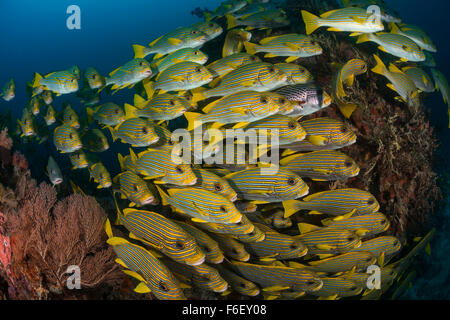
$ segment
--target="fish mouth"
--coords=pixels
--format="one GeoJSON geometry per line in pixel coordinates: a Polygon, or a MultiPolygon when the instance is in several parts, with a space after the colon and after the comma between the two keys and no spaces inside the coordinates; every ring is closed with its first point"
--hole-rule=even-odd
{"type": "Polygon", "coordinates": [[[357,176],[360,172],[360,168],[359,168],[353,172],[350,176],[350,178],[357,176]]]}
{"type": "Polygon", "coordinates": [[[215,260],[211,260],[210,262],[214,264],[221,264],[224,260],[224,256],[221,256],[219,259],[215,260]]]}
{"type": "Polygon", "coordinates": [[[186,185],[195,185],[197,182],[197,178],[196,177],[186,183],[186,185]]]}
{"type": "Polygon", "coordinates": [[[358,248],[362,245],[362,241],[360,239],[357,244],[352,248],[356,249],[354,248],[358,248]]]}
{"type": "Polygon", "coordinates": [[[216,289],[214,289],[214,292],[221,293],[221,292],[225,292],[228,288],[228,284],[226,282],[224,285],[216,289]]]}
{"type": "Polygon", "coordinates": [[[253,296],[253,297],[258,295],[260,294],[260,290],[259,289],[255,289],[247,294],[249,294],[249,296],[253,296]]]}
{"type": "Polygon", "coordinates": [[[239,259],[239,261],[244,262],[245,262],[249,261],[250,257],[250,255],[248,252],[243,258],[239,259]]]}
{"type": "Polygon", "coordinates": [[[298,257],[302,257],[306,255],[308,253],[308,249],[306,248],[300,253],[299,253],[298,257]]]}
{"type": "Polygon", "coordinates": [[[186,264],[193,266],[197,266],[203,264],[205,261],[205,255],[203,255],[198,259],[193,261],[193,262],[189,260],[186,260],[186,264]]]}
{"type": "Polygon", "coordinates": [[[309,195],[309,188],[307,188],[299,192],[297,198],[303,197],[307,195],[308,193],[309,195]]]}
{"type": "Polygon", "coordinates": [[[152,75],[152,71],[151,70],[147,70],[143,72],[143,75],[147,76],[147,77],[152,75]]]}
{"type": "Polygon", "coordinates": [[[154,201],[154,197],[149,197],[144,200],[142,202],[143,205],[149,204],[153,202],[154,201]]]}
{"type": "Polygon", "coordinates": [[[63,179],[57,178],[59,179],[55,179],[53,183],[55,185],[59,184],[63,182],[63,179]]]}
{"type": "Polygon", "coordinates": [[[233,197],[232,196],[229,200],[232,202],[235,202],[237,199],[237,194],[234,194],[233,197]]]}
{"type": "Polygon", "coordinates": [[[330,96],[325,92],[323,94],[323,105],[325,106],[329,106],[332,102],[332,100],[330,96]]]}
{"type": "Polygon", "coordinates": [[[103,185],[104,188],[108,188],[111,187],[112,183],[110,182],[108,182],[103,185]]]}

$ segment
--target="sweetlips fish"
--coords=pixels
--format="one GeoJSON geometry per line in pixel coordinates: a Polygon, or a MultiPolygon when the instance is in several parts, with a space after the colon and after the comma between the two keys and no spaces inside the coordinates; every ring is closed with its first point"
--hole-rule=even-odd
{"type": "Polygon", "coordinates": [[[236,235],[232,235],[232,237],[233,237],[244,243],[255,243],[260,242],[265,240],[266,234],[262,229],[256,226],[254,226],[254,228],[252,232],[245,234],[236,235]]]}
{"type": "Polygon", "coordinates": [[[280,202],[305,196],[309,193],[309,188],[300,177],[290,171],[284,169],[278,168],[272,171],[268,168],[255,168],[232,173],[224,177],[230,184],[237,193],[239,198],[247,200],[253,200],[265,202],[280,202]]]}
{"type": "Polygon", "coordinates": [[[245,249],[244,245],[239,242],[233,238],[227,235],[221,234],[212,233],[209,235],[218,242],[219,246],[223,251],[226,256],[231,259],[238,261],[246,262],[250,259],[250,255],[245,249]]]}
{"type": "Polygon", "coordinates": [[[391,33],[400,35],[405,36],[409,38],[415,42],[421,49],[426,50],[430,52],[436,53],[437,49],[431,38],[427,35],[425,31],[415,26],[407,25],[401,25],[400,28],[394,23],[390,23],[391,33]]]}
{"type": "Polygon", "coordinates": [[[308,248],[308,253],[313,255],[322,254],[336,254],[345,253],[361,245],[361,239],[354,231],[328,228],[322,228],[324,229],[314,231],[296,236],[293,237],[298,240],[308,248]]]}
{"type": "Polygon", "coordinates": [[[103,188],[107,188],[111,187],[112,183],[112,181],[109,172],[101,162],[98,162],[88,166],[89,169],[90,177],[91,178],[98,184],[97,188],[99,189],[103,188]]]}
{"type": "Polygon", "coordinates": [[[409,61],[414,62],[418,62],[425,61],[425,56],[423,52],[419,46],[412,40],[408,37],[393,33],[376,33],[372,34],[365,34],[358,36],[357,44],[370,41],[378,44],[380,50],[400,58],[400,61],[405,62],[409,61]]]}
{"type": "Polygon", "coordinates": [[[4,86],[1,92],[0,93],[0,97],[1,97],[6,101],[11,101],[15,96],[15,90],[16,86],[15,82],[13,78],[11,78],[4,86]]]}
{"type": "Polygon", "coordinates": [[[228,269],[221,264],[216,266],[216,267],[222,277],[228,282],[229,286],[233,290],[243,295],[252,297],[260,295],[260,290],[258,286],[254,283],[238,275],[234,272],[228,269]]]}
{"type": "Polygon", "coordinates": [[[125,114],[122,108],[116,104],[111,102],[109,102],[102,105],[98,106],[94,108],[86,108],[86,112],[88,117],[88,122],[91,123],[94,119],[99,123],[106,126],[110,126],[114,127],[125,121],[125,114]]]}
{"type": "Polygon", "coordinates": [[[160,37],[150,43],[148,47],[134,44],[133,47],[135,58],[145,58],[147,55],[155,53],[154,59],[158,59],[165,55],[184,48],[196,48],[203,45],[207,40],[207,35],[194,28],[188,27],[180,27],[160,37]]]}
{"type": "Polygon", "coordinates": [[[63,115],[62,124],[70,126],[76,129],[79,129],[80,127],[79,117],[78,116],[74,109],[72,108],[70,103],[66,103],[66,105],[63,111],[63,115]]]}
{"type": "Polygon", "coordinates": [[[297,64],[289,63],[279,63],[274,65],[287,75],[287,79],[285,84],[279,86],[282,87],[288,85],[305,84],[313,82],[314,79],[311,73],[304,67],[297,64]]]}
{"type": "Polygon", "coordinates": [[[240,123],[239,127],[255,121],[260,120],[278,113],[287,113],[291,112],[293,108],[291,103],[285,98],[275,93],[269,92],[245,91],[240,91],[226,96],[209,104],[202,110],[205,114],[190,112],[184,114],[188,122],[188,130],[192,130],[197,127],[205,123],[216,122],[221,124],[240,123]]]}
{"type": "Polygon", "coordinates": [[[257,13],[271,9],[275,9],[275,6],[268,0],[264,0],[262,1],[251,1],[248,5],[241,9],[231,14],[233,16],[238,19],[241,18],[257,13]]]}
{"type": "Polygon", "coordinates": [[[54,144],[57,150],[63,153],[71,153],[76,151],[82,148],[82,143],[78,133],[75,128],[67,125],[62,125],[55,128],[53,135],[54,144]]]}
{"type": "MultiPolygon", "coordinates": [[[[279,142],[280,145],[290,144],[304,140],[306,136],[306,132],[296,120],[288,116],[279,114],[275,114],[266,118],[252,122],[243,128],[245,130],[256,130],[258,136],[266,135],[269,137],[271,134],[272,130],[278,130],[279,142]]],[[[238,143],[245,143],[245,142],[238,139],[238,143]]]]}
{"type": "Polygon", "coordinates": [[[148,101],[136,94],[134,97],[134,107],[129,104],[125,104],[125,112],[127,116],[148,118],[155,121],[166,120],[171,120],[182,116],[191,106],[189,102],[183,98],[169,94],[160,94],[156,95],[148,101]]]}
{"type": "Polygon", "coordinates": [[[46,112],[44,116],[44,120],[47,125],[48,126],[49,126],[56,122],[56,113],[52,105],[48,105],[47,108],[46,112]]]}
{"type": "Polygon", "coordinates": [[[372,72],[379,74],[387,78],[391,82],[386,86],[399,94],[398,100],[406,102],[410,107],[418,106],[420,102],[419,99],[419,93],[417,88],[413,80],[406,74],[393,64],[389,64],[389,69],[385,66],[382,60],[376,55],[374,55],[377,64],[372,70],[372,72]]]}
{"type": "Polygon", "coordinates": [[[63,182],[63,178],[62,173],[57,163],[51,155],[48,160],[48,163],[46,168],[46,172],[52,184],[55,185],[59,184],[63,182]]]}
{"type": "Polygon", "coordinates": [[[230,14],[226,15],[228,27],[228,29],[241,26],[246,26],[245,30],[262,29],[267,29],[278,28],[288,26],[290,22],[286,14],[283,10],[279,9],[272,9],[252,14],[248,16],[237,19],[230,14]]]}
{"type": "Polygon", "coordinates": [[[244,42],[247,53],[254,54],[261,52],[266,53],[265,58],[280,57],[278,56],[287,57],[286,61],[288,63],[296,60],[299,58],[303,58],[310,57],[322,54],[323,51],[320,45],[308,36],[300,34],[285,34],[283,35],[265,38],[261,40],[259,45],[248,42],[244,42]]]}
{"type": "Polygon", "coordinates": [[[354,81],[356,76],[363,74],[367,72],[367,65],[365,61],[358,59],[352,59],[346,63],[337,71],[333,77],[332,84],[332,94],[333,100],[338,106],[342,114],[348,119],[352,114],[357,107],[356,104],[346,102],[345,98],[347,95],[344,89],[344,83],[349,86],[353,86],[354,81]]]}
{"type": "Polygon", "coordinates": [[[362,242],[361,246],[352,250],[352,252],[370,252],[374,257],[378,258],[379,265],[383,266],[385,262],[385,259],[392,257],[395,254],[399,252],[402,247],[401,243],[396,237],[390,236],[382,236],[368,240],[362,242]]]}
{"type": "Polygon", "coordinates": [[[210,222],[222,224],[232,224],[239,223],[242,219],[242,215],[234,206],[232,202],[222,196],[206,190],[190,188],[186,189],[168,189],[168,194],[158,187],[162,200],[163,205],[169,205],[175,208],[177,211],[190,216],[192,221],[201,223],[210,222]]]}
{"type": "Polygon", "coordinates": [[[338,151],[332,150],[323,150],[301,154],[294,154],[281,159],[280,162],[281,168],[291,171],[301,177],[305,177],[310,178],[315,181],[326,181],[345,180],[357,176],[359,173],[360,169],[353,159],[346,155],[338,151]]]}
{"type": "MultiPolygon", "coordinates": [[[[283,148],[299,151],[333,150],[342,148],[354,144],[357,138],[354,132],[345,124],[338,120],[325,117],[321,118],[315,118],[300,122],[300,124],[305,130],[307,134],[306,139],[295,143],[283,146],[283,148]]],[[[286,152],[282,155],[291,154],[292,152],[286,152]]]]}
{"type": "Polygon", "coordinates": [[[215,84],[216,82],[221,80],[223,76],[231,72],[244,65],[257,62],[261,62],[259,57],[242,52],[238,53],[235,53],[213,62],[207,66],[208,69],[216,79],[211,82],[210,85],[215,84]]]}
{"type": "Polygon", "coordinates": [[[264,241],[245,243],[246,251],[264,261],[296,259],[306,255],[308,250],[306,246],[302,244],[299,240],[295,239],[291,236],[279,233],[262,224],[255,223],[255,226],[262,230],[265,235],[264,241]]]}
{"type": "Polygon", "coordinates": [[[201,33],[205,34],[206,36],[206,41],[209,41],[214,39],[221,35],[223,33],[223,29],[221,26],[214,22],[210,21],[204,21],[206,22],[201,21],[194,24],[189,27],[193,29],[197,30],[201,33]]]}
{"type": "Polygon", "coordinates": [[[134,291],[142,293],[152,292],[159,300],[186,300],[177,280],[165,265],[151,253],[143,247],[133,244],[125,239],[113,236],[111,226],[108,219],[105,228],[108,238],[107,243],[112,246],[117,256],[116,262],[127,269],[123,272],[141,281],[134,291]]]}
{"type": "MultiPolygon", "coordinates": [[[[358,216],[353,216],[349,218],[337,220],[327,219],[323,220],[322,223],[325,226],[330,228],[337,229],[350,230],[355,232],[359,236],[363,238],[365,237],[372,236],[386,231],[390,228],[390,223],[386,216],[380,213],[374,213],[358,216]]],[[[306,233],[313,231],[323,229],[317,226],[305,223],[299,223],[298,226],[301,234],[306,233]]]]}
{"type": "Polygon", "coordinates": [[[199,288],[214,292],[219,293],[225,292],[228,288],[228,284],[220,275],[218,271],[214,268],[206,264],[202,264],[194,266],[179,263],[169,259],[164,259],[163,261],[180,281],[184,283],[192,285],[199,288]]]}
{"type": "Polygon", "coordinates": [[[236,201],[237,197],[237,193],[234,190],[229,184],[226,179],[223,178],[206,169],[200,168],[193,168],[193,172],[197,178],[197,184],[191,187],[197,188],[197,186],[201,188],[221,195],[228,199],[232,202],[236,201]]]}
{"type": "Polygon", "coordinates": [[[282,266],[275,266],[259,265],[234,261],[231,262],[234,269],[247,279],[258,284],[264,292],[282,291],[289,290],[293,291],[312,292],[319,290],[323,285],[322,280],[314,273],[310,271],[282,266]]]}
{"type": "Polygon", "coordinates": [[[319,17],[304,10],[301,11],[304,22],[306,26],[306,34],[309,35],[322,26],[328,27],[327,31],[344,32],[352,32],[351,36],[363,33],[372,33],[382,31],[384,30],[384,26],[382,22],[372,18],[372,14],[365,9],[354,7],[349,7],[340,9],[328,11],[319,17]]]}
{"type": "Polygon", "coordinates": [[[223,262],[224,258],[223,253],[219,247],[218,243],[207,234],[198,228],[187,223],[179,221],[175,221],[177,224],[193,237],[198,245],[203,251],[205,254],[205,261],[209,263],[215,264],[219,264],[223,262]]]}
{"type": "Polygon", "coordinates": [[[36,97],[32,97],[29,103],[29,109],[33,115],[37,116],[40,112],[41,106],[41,101],[39,96],[34,96],[36,97]]]}
{"type": "MultiPolygon", "coordinates": [[[[32,85],[33,88],[41,87],[42,86],[44,90],[52,91],[58,95],[67,94],[78,91],[79,88],[78,83],[77,76],[73,74],[70,70],[66,70],[62,71],[59,71],[48,74],[43,77],[36,72],[33,80],[32,85]]],[[[35,93],[32,95],[36,95],[35,93]]]]}
{"type": "Polygon", "coordinates": [[[354,215],[357,216],[375,213],[379,210],[380,206],[378,202],[373,195],[366,191],[354,188],[347,188],[343,189],[337,189],[320,192],[308,196],[302,199],[302,201],[292,200],[284,201],[283,205],[285,209],[285,217],[288,217],[301,210],[314,210],[308,213],[310,214],[326,214],[336,216],[348,215],[350,216],[354,215]]]}
{"type": "Polygon", "coordinates": [[[44,90],[40,96],[42,100],[43,100],[46,105],[50,105],[53,101],[53,96],[52,91],[48,90],[44,90]]]}
{"type": "Polygon", "coordinates": [[[216,9],[211,12],[205,12],[205,17],[207,21],[209,21],[215,18],[225,16],[226,14],[230,14],[235,12],[247,6],[248,2],[245,0],[226,0],[221,3],[216,9]]]}
{"type": "Polygon", "coordinates": [[[211,89],[207,89],[201,88],[194,91],[194,101],[197,101],[212,97],[224,96],[243,91],[251,90],[260,92],[267,91],[277,88],[287,81],[287,75],[283,73],[280,69],[272,64],[264,62],[256,62],[241,66],[223,76],[217,86],[211,89]]]}
{"type": "Polygon", "coordinates": [[[358,7],[364,9],[366,9],[373,5],[377,5],[381,10],[380,15],[380,19],[384,22],[389,23],[391,22],[398,23],[402,22],[400,18],[390,13],[388,9],[384,7],[386,3],[381,3],[380,1],[370,0],[342,0],[344,7],[358,7]]]}
{"type": "Polygon", "coordinates": [[[85,153],[81,150],[79,150],[77,151],[69,154],[69,156],[70,160],[73,166],[72,169],[80,169],[88,167],[89,164],[85,153]]]}
{"type": "Polygon", "coordinates": [[[422,69],[418,67],[403,67],[401,70],[411,78],[415,84],[418,89],[422,92],[426,92],[430,93],[435,91],[435,86],[434,88],[433,82],[429,75],[422,69]]]}
{"type": "Polygon", "coordinates": [[[287,99],[293,104],[294,108],[292,112],[286,115],[291,117],[295,117],[308,115],[316,112],[324,108],[329,106],[331,103],[331,97],[322,89],[313,84],[307,83],[309,84],[302,84],[288,85],[275,90],[275,92],[283,96],[287,99]]]}
{"type": "Polygon", "coordinates": [[[71,74],[75,76],[77,80],[80,80],[81,76],[81,68],[80,70],[79,66],[75,65],[68,69],[68,70],[71,74]]]}
{"type": "Polygon", "coordinates": [[[180,263],[190,265],[201,265],[205,260],[205,254],[200,248],[193,237],[173,221],[157,213],[153,212],[128,208],[124,209],[122,214],[118,208],[118,222],[126,227],[130,234],[130,238],[138,240],[156,249],[172,259],[180,263]]]}
{"type": "Polygon", "coordinates": [[[90,89],[98,89],[104,86],[105,84],[105,79],[96,69],[92,67],[88,67],[84,72],[84,79],[85,83],[87,83],[90,89]]]}
{"type": "Polygon", "coordinates": [[[436,69],[431,69],[431,71],[435,84],[435,88],[437,89],[441,92],[444,102],[448,105],[449,105],[450,99],[450,94],[448,82],[446,78],[443,73],[436,69]]]}
{"type": "Polygon", "coordinates": [[[144,85],[148,98],[153,97],[155,90],[160,90],[159,93],[164,93],[170,91],[182,91],[194,89],[213,81],[213,77],[209,70],[204,65],[189,61],[185,61],[173,65],[164,70],[163,72],[159,73],[154,82],[152,81],[144,82],[144,85]]]}
{"type": "Polygon", "coordinates": [[[109,75],[105,80],[105,86],[112,85],[112,89],[116,91],[123,89],[127,87],[133,87],[137,83],[151,76],[152,72],[150,64],[147,60],[140,58],[135,58],[116,69],[112,71],[109,75]]]}
{"type": "Polygon", "coordinates": [[[254,236],[255,227],[251,221],[247,219],[247,217],[243,214],[240,222],[234,224],[214,223],[209,222],[205,223],[195,223],[200,229],[211,232],[215,234],[222,234],[226,235],[235,236],[247,235],[254,236]]]}
{"type": "Polygon", "coordinates": [[[197,63],[203,65],[207,62],[208,58],[206,54],[199,50],[192,48],[184,48],[176,51],[170,54],[159,59],[155,60],[151,62],[152,69],[157,73],[162,72],[171,66],[178,63],[188,61],[197,63]]]}
{"type": "Polygon", "coordinates": [[[17,120],[21,130],[21,137],[27,136],[26,137],[35,135],[37,130],[34,119],[33,115],[28,109],[24,109],[22,113],[22,117],[21,120],[17,120]]]}
{"type": "Polygon", "coordinates": [[[146,147],[156,143],[159,141],[159,136],[156,134],[153,122],[147,119],[135,117],[130,117],[124,121],[113,128],[107,125],[107,127],[110,131],[113,141],[120,139],[125,143],[130,144],[135,147],[146,147]]]}
{"type": "Polygon", "coordinates": [[[172,155],[170,150],[148,148],[147,150],[142,152],[137,155],[130,149],[130,153],[129,164],[134,172],[144,175],[146,179],[158,179],[153,181],[155,183],[165,183],[178,185],[182,186],[187,185],[193,185],[197,183],[197,178],[193,172],[191,166],[187,164],[177,164],[172,161],[172,155]]]}
{"type": "Polygon", "coordinates": [[[225,57],[241,52],[244,46],[244,41],[250,41],[252,34],[249,32],[242,29],[237,28],[229,31],[226,36],[225,39],[222,51],[222,57],[225,57]]]}
{"type": "Polygon", "coordinates": [[[141,178],[137,174],[130,171],[124,171],[113,178],[113,182],[119,185],[119,192],[122,194],[123,198],[127,198],[131,203],[132,207],[136,205],[141,206],[152,204],[154,205],[157,204],[157,200],[148,187],[147,183],[141,178]]]}
{"type": "Polygon", "coordinates": [[[315,292],[311,293],[311,295],[319,297],[319,300],[333,300],[344,297],[350,297],[359,295],[364,289],[356,285],[353,281],[346,279],[342,277],[323,277],[321,278],[323,285],[321,289],[315,292]]]}

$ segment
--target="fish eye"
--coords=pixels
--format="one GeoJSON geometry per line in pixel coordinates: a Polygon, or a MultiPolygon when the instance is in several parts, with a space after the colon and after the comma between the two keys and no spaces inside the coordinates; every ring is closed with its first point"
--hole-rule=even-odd
{"type": "Polygon", "coordinates": [[[71,132],[69,135],[69,139],[73,139],[73,134],[71,132]]]}
{"type": "Polygon", "coordinates": [[[138,191],[138,187],[139,186],[135,185],[134,184],[133,189],[136,193],[138,191]]]}
{"type": "Polygon", "coordinates": [[[226,207],[222,205],[221,207],[220,205],[220,211],[225,212],[227,212],[227,208],[226,207]]]}
{"type": "Polygon", "coordinates": [[[74,81],[74,79],[71,79],[71,83],[75,82],[74,81]]]}
{"type": "Polygon", "coordinates": [[[143,127],[142,130],[143,133],[146,134],[148,133],[148,131],[147,127],[143,127]]]}
{"type": "Polygon", "coordinates": [[[292,121],[288,123],[288,128],[293,130],[294,129],[297,127],[296,122],[292,121]]]}
{"type": "Polygon", "coordinates": [[[209,247],[203,247],[204,251],[209,252],[211,251],[209,247]]]}
{"type": "Polygon", "coordinates": [[[369,258],[368,256],[365,260],[367,261],[365,262],[370,262],[371,260],[370,256],[369,258]]]}
{"type": "Polygon", "coordinates": [[[169,289],[164,282],[160,282],[158,285],[159,289],[163,291],[168,292],[169,290],[169,289]]]}
{"type": "Polygon", "coordinates": [[[232,248],[231,251],[233,254],[238,254],[238,251],[234,248],[232,248]]]}
{"type": "Polygon", "coordinates": [[[193,29],[192,34],[198,34],[198,31],[194,30],[193,29]]]}
{"type": "Polygon", "coordinates": [[[180,167],[176,167],[175,169],[177,173],[181,174],[185,171],[180,167]]]}
{"type": "Polygon", "coordinates": [[[195,71],[198,73],[202,72],[201,71],[201,68],[200,67],[196,67],[195,71]]]}
{"type": "Polygon", "coordinates": [[[273,67],[269,67],[268,71],[269,69],[269,73],[274,73],[275,72],[275,68],[273,67]]]}
{"type": "Polygon", "coordinates": [[[298,246],[297,245],[293,243],[293,244],[290,245],[290,248],[293,249],[293,250],[298,248],[298,246]]]}
{"type": "Polygon", "coordinates": [[[280,98],[279,100],[280,104],[285,104],[286,103],[286,99],[284,98],[280,98]]]}
{"type": "Polygon", "coordinates": [[[142,60],[139,64],[141,66],[141,68],[144,64],[142,60]]]}
{"type": "Polygon", "coordinates": [[[261,103],[266,104],[268,103],[268,99],[265,97],[261,97],[261,101],[260,99],[261,103]]]}
{"type": "Polygon", "coordinates": [[[239,285],[241,286],[239,287],[246,288],[246,284],[243,282],[242,281],[239,285]]]}
{"type": "Polygon", "coordinates": [[[119,110],[115,109],[117,110],[114,110],[114,114],[118,115],[119,114],[119,110]]]}
{"type": "Polygon", "coordinates": [[[96,79],[96,75],[94,75],[96,74],[92,75],[92,79],[96,79]]]}
{"type": "Polygon", "coordinates": [[[214,185],[214,189],[217,191],[221,191],[223,188],[221,184],[217,183],[214,185]]]}
{"type": "Polygon", "coordinates": [[[174,106],[175,105],[175,101],[174,100],[170,100],[169,104],[170,102],[170,105],[174,106]]]}
{"type": "Polygon", "coordinates": [[[350,161],[346,161],[345,163],[345,167],[349,168],[350,167],[352,166],[352,162],[350,161]]]}
{"type": "Polygon", "coordinates": [[[199,54],[199,51],[194,51],[194,54],[197,55],[199,54]]]}
{"type": "Polygon", "coordinates": [[[177,249],[183,250],[185,247],[184,243],[181,241],[176,241],[175,245],[177,249]]]}
{"type": "Polygon", "coordinates": [[[313,280],[308,280],[307,283],[307,285],[314,285],[315,283],[315,281],[313,280]]]}
{"type": "Polygon", "coordinates": [[[339,130],[343,133],[346,133],[348,130],[349,129],[345,126],[344,126],[339,130]]]}
{"type": "Polygon", "coordinates": [[[352,242],[357,239],[353,236],[350,236],[346,239],[350,242],[352,242]]]}
{"type": "Polygon", "coordinates": [[[380,221],[380,225],[383,225],[387,223],[386,219],[382,219],[384,220],[380,221]]]}
{"type": "Polygon", "coordinates": [[[256,61],[256,56],[251,56],[250,59],[252,61],[256,61]]]}
{"type": "Polygon", "coordinates": [[[296,184],[296,182],[294,178],[289,178],[288,181],[288,185],[292,186],[296,184]]]}
{"type": "Polygon", "coordinates": [[[373,205],[375,202],[376,201],[372,198],[370,198],[367,202],[368,205],[373,205]]]}

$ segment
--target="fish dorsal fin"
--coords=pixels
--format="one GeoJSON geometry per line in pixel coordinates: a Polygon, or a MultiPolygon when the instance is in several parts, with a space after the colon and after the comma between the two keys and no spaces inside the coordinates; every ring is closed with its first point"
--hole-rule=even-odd
{"type": "Polygon", "coordinates": [[[110,71],[109,76],[113,76],[116,72],[117,74],[117,71],[122,67],[119,67],[117,68],[111,72],[110,71]]]}
{"type": "Polygon", "coordinates": [[[106,221],[104,227],[106,233],[108,237],[108,238],[112,238],[114,237],[113,234],[111,224],[109,220],[110,219],[106,219],[106,221]]]}
{"type": "Polygon", "coordinates": [[[311,224],[305,223],[298,223],[298,229],[301,235],[307,233],[321,229],[320,227],[311,224]]]}
{"type": "Polygon", "coordinates": [[[138,273],[131,270],[122,270],[124,273],[142,282],[145,282],[145,279],[139,274],[138,273]]]}
{"type": "Polygon", "coordinates": [[[280,165],[286,165],[290,162],[304,156],[304,154],[295,154],[291,155],[280,160],[280,165]]]}
{"type": "Polygon", "coordinates": [[[155,43],[159,41],[163,36],[160,36],[160,37],[156,39],[149,44],[149,47],[151,47],[155,45],[155,43]]]}
{"type": "Polygon", "coordinates": [[[272,37],[267,37],[261,40],[260,43],[262,45],[264,45],[273,40],[280,37],[281,36],[274,36],[272,37]]]}
{"type": "Polygon", "coordinates": [[[319,192],[308,196],[302,199],[302,200],[306,202],[309,201],[310,201],[325,193],[325,191],[321,191],[323,192],[319,192]]]}
{"type": "Polygon", "coordinates": [[[324,13],[320,15],[321,18],[325,18],[325,19],[329,17],[331,15],[341,9],[335,9],[337,10],[332,10],[324,13]]]}
{"type": "Polygon", "coordinates": [[[220,98],[222,99],[219,99],[215,101],[210,103],[201,110],[205,113],[207,113],[211,112],[211,111],[214,107],[215,106],[225,98],[220,98]]]}

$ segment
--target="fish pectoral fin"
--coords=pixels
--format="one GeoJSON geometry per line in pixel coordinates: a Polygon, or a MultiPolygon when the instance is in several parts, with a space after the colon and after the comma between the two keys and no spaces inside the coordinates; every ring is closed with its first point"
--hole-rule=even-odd
{"type": "Polygon", "coordinates": [[[175,46],[180,44],[181,42],[182,44],[182,40],[181,40],[177,38],[168,38],[168,41],[170,44],[175,46]]]}
{"type": "Polygon", "coordinates": [[[330,245],[322,244],[317,244],[316,247],[317,249],[322,250],[328,250],[326,251],[334,249],[334,247],[330,245]]]}
{"type": "Polygon", "coordinates": [[[287,58],[286,58],[285,62],[288,63],[290,63],[300,58],[296,56],[291,56],[287,58]]]}
{"type": "Polygon", "coordinates": [[[299,46],[292,43],[291,43],[288,42],[284,44],[289,48],[294,51],[299,51],[301,48],[299,46]]]}
{"type": "Polygon", "coordinates": [[[183,82],[184,78],[183,76],[170,76],[171,79],[177,82],[183,82]]]}
{"type": "Polygon", "coordinates": [[[328,28],[327,31],[341,32],[342,30],[337,28],[331,27],[332,28],[328,28]]]}
{"type": "Polygon", "coordinates": [[[382,46],[378,46],[378,49],[381,51],[388,53],[388,51],[382,46]]]}
{"type": "Polygon", "coordinates": [[[246,115],[247,111],[245,108],[239,107],[234,107],[236,108],[232,108],[231,111],[242,115],[246,115]]]}
{"type": "Polygon", "coordinates": [[[273,58],[277,57],[277,56],[271,53],[268,53],[264,55],[264,58],[273,58]]]}
{"type": "Polygon", "coordinates": [[[145,279],[139,274],[138,273],[131,270],[122,270],[124,273],[140,281],[141,282],[145,282],[145,279]]]}
{"type": "Polygon", "coordinates": [[[391,89],[395,91],[396,91],[396,90],[393,84],[389,83],[386,85],[386,86],[391,89]]]}
{"type": "Polygon", "coordinates": [[[269,286],[271,287],[266,287],[262,289],[263,291],[267,292],[271,292],[282,291],[290,289],[290,287],[288,286],[269,286]]]}
{"type": "Polygon", "coordinates": [[[150,293],[151,291],[151,290],[144,282],[140,282],[136,287],[134,290],[135,292],[140,293],[150,293]]]}
{"type": "Polygon", "coordinates": [[[255,81],[245,81],[241,83],[241,85],[247,87],[251,87],[255,85],[255,81]]]}
{"type": "Polygon", "coordinates": [[[327,140],[328,139],[322,136],[314,135],[309,135],[311,136],[307,136],[307,140],[312,144],[316,146],[322,146],[326,145],[327,140]]]}

